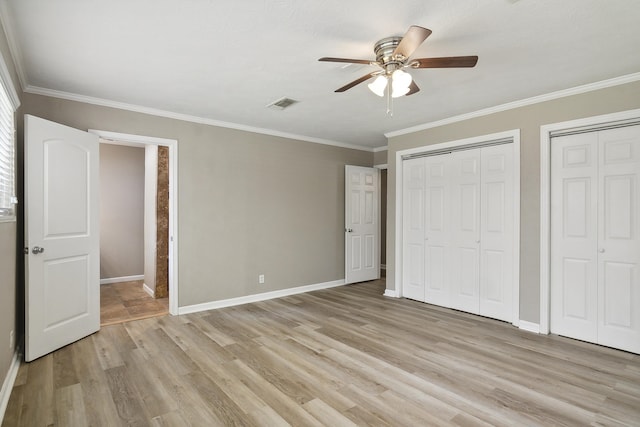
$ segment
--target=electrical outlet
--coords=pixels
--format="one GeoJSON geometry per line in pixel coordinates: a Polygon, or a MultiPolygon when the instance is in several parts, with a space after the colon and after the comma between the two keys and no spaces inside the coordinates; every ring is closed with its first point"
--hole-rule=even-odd
{"type": "Polygon", "coordinates": [[[264,284],[265,282],[265,278],[264,274],[260,274],[258,279],[260,284],[264,284]]]}
{"type": "Polygon", "coordinates": [[[12,330],[10,331],[9,344],[9,348],[12,350],[14,347],[14,331],[12,330]]]}

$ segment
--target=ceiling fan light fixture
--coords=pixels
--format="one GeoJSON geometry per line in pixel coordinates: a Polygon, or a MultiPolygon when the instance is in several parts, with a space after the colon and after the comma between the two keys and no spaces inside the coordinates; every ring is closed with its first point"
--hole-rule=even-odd
{"type": "Polygon", "coordinates": [[[375,94],[378,96],[382,97],[384,96],[386,87],[388,83],[388,81],[387,77],[383,75],[379,75],[372,83],[368,84],[368,88],[375,94]]]}
{"type": "Polygon", "coordinates": [[[392,97],[396,98],[402,96],[406,95],[409,91],[412,80],[412,76],[408,73],[399,69],[393,72],[391,76],[392,84],[392,97]]]}

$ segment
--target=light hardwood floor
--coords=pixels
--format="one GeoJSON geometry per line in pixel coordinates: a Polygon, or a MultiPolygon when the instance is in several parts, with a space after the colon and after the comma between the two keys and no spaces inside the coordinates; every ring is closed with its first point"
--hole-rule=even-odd
{"type": "Polygon", "coordinates": [[[92,426],[146,425],[159,426],[266,425],[335,426],[364,425],[387,426],[474,425],[532,426],[537,425],[640,425],[640,356],[556,336],[541,336],[521,331],[508,324],[412,301],[382,297],[384,281],[375,281],[197,314],[154,318],[105,327],[98,333],[33,362],[21,365],[2,426],[92,426]]]}
{"type": "Polygon", "coordinates": [[[129,321],[164,315],[168,313],[168,298],[152,298],[143,288],[143,281],[132,281],[101,285],[100,292],[101,326],[105,326],[129,321]]]}

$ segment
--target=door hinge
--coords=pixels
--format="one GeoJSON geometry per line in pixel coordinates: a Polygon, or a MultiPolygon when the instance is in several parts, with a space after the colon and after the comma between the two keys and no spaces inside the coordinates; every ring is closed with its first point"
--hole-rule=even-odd
{"type": "Polygon", "coordinates": [[[24,249],[24,254],[28,254],[29,253],[29,249],[30,248],[26,247],[24,249]]]}

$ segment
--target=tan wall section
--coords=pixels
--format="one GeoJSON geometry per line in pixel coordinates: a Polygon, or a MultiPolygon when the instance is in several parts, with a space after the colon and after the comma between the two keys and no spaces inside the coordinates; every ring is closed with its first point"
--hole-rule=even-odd
{"type": "Polygon", "coordinates": [[[382,165],[387,164],[387,154],[388,154],[387,150],[382,150],[384,151],[378,151],[373,153],[374,161],[373,165],[382,165]]]}
{"type": "Polygon", "coordinates": [[[142,275],[144,271],[143,257],[144,253],[144,190],[145,152],[144,148],[133,147],[100,143],[100,278],[104,279],[138,275],[142,275]]]}
{"type": "Polygon", "coordinates": [[[395,281],[396,261],[395,257],[396,187],[396,152],[400,150],[467,138],[514,129],[521,129],[521,174],[520,293],[520,319],[535,323],[539,322],[539,279],[540,173],[540,129],[541,125],[640,108],[640,81],[563,98],[480,117],[392,138],[389,139],[388,200],[387,287],[395,290],[395,281]]]}
{"type": "Polygon", "coordinates": [[[92,128],[117,132],[178,139],[179,219],[179,305],[184,306],[310,284],[344,279],[344,165],[373,166],[373,153],[175,120],[99,106],[29,94],[25,94],[25,112],[80,129],[92,128]],[[258,285],[258,274],[265,274],[266,283],[258,285]]]}

